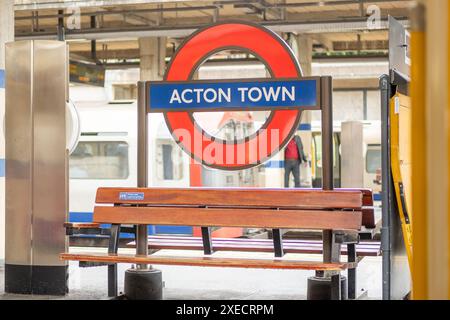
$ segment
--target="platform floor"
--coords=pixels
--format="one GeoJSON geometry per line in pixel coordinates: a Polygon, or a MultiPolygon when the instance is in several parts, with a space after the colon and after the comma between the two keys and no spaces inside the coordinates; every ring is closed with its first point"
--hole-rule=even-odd
{"type": "MultiPolygon", "coordinates": [[[[226,300],[230,299],[243,300],[262,299],[268,300],[285,299],[306,299],[306,291],[307,277],[313,275],[313,271],[248,269],[166,266],[154,266],[163,271],[163,279],[165,283],[164,299],[185,299],[189,300],[212,299],[226,300]]],[[[47,296],[14,295],[4,293],[4,267],[0,265],[0,299],[61,299],[78,300],[107,299],[107,266],[86,268],[78,268],[78,262],[69,262],[69,294],[63,297],[47,296]]],[[[382,287],[381,257],[365,257],[359,265],[357,279],[359,292],[366,290],[368,299],[381,299],[382,287]]],[[[273,256],[269,253],[217,252],[216,256],[250,257],[257,258],[273,256]]],[[[202,256],[198,251],[187,251],[161,250],[157,255],[181,255],[202,256]]],[[[285,259],[319,260],[320,256],[316,255],[294,254],[287,254],[285,259]]],[[[121,264],[119,268],[119,290],[123,291],[123,281],[124,273],[131,265],[121,264]]],[[[87,250],[99,252],[105,250],[96,248],[71,248],[70,251],[74,252],[87,250]]],[[[128,253],[130,249],[120,249],[121,252],[128,253]]]]}

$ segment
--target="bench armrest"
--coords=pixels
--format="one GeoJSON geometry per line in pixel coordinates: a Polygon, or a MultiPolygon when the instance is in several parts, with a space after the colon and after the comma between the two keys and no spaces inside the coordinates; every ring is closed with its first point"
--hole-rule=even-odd
{"type": "Polygon", "coordinates": [[[70,223],[66,222],[65,224],[64,222],[64,227],[66,230],[66,234],[67,236],[71,236],[77,234],[86,234],[84,233],[91,234],[98,234],[101,230],[101,225],[98,223],[70,223]]]}
{"type": "Polygon", "coordinates": [[[100,223],[83,223],[85,222],[79,223],[70,223],[66,222],[65,224],[64,222],[64,227],[67,228],[78,229],[95,228],[100,228],[100,223]]]}

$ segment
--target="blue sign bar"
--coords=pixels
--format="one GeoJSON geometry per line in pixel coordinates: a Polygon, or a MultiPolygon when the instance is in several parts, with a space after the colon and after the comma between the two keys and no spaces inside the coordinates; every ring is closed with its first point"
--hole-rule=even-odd
{"type": "Polygon", "coordinates": [[[149,89],[149,112],[188,111],[212,111],[290,109],[298,108],[307,109],[319,109],[318,79],[314,78],[289,80],[264,79],[218,81],[164,82],[150,82],[149,89]]]}

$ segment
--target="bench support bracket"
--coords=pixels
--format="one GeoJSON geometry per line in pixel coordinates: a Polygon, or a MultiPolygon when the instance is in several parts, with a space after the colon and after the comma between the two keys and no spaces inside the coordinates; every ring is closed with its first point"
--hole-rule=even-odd
{"type": "MultiPolygon", "coordinates": [[[[351,299],[356,299],[356,284],[357,286],[356,277],[356,268],[349,268],[347,272],[348,272],[348,298],[351,299]]],[[[347,244],[347,248],[348,262],[356,262],[357,257],[356,252],[356,246],[353,242],[352,244],[347,244]]]]}
{"type": "Polygon", "coordinates": [[[281,229],[273,229],[272,232],[273,241],[275,257],[283,257],[284,253],[282,239],[282,234],[281,229]]]}
{"type": "Polygon", "coordinates": [[[213,247],[211,233],[211,228],[209,227],[201,227],[202,237],[204,252],[205,255],[210,255],[214,252],[213,247]]]}

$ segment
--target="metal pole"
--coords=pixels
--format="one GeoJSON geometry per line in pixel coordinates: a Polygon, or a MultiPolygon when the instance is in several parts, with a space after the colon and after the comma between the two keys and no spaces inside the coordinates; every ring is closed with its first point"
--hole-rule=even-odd
{"type": "MultiPolygon", "coordinates": [[[[333,91],[332,84],[332,78],[328,76],[326,77],[321,77],[321,91],[322,140],[322,190],[333,190],[334,186],[333,161],[333,156],[334,152],[333,147],[333,130],[332,95],[333,91]]],[[[323,230],[323,262],[338,262],[340,254],[340,244],[335,244],[332,230],[323,230]]]]}
{"type": "Polygon", "coordinates": [[[381,139],[382,145],[382,221],[381,236],[382,258],[382,279],[383,283],[382,296],[383,300],[390,300],[390,258],[391,254],[390,237],[390,216],[389,212],[390,204],[390,186],[391,182],[390,165],[390,158],[389,123],[389,111],[390,89],[390,77],[387,75],[383,75],[380,79],[381,103],[382,135],[381,139]]]}
{"type": "Polygon", "coordinates": [[[332,77],[321,77],[321,93],[322,121],[322,188],[325,190],[333,190],[333,125],[332,102],[332,77]]]}
{"type": "MultiPolygon", "coordinates": [[[[92,60],[96,62],[97,64],[97,50],[96,46],[97,46],[96,40],[91,40],[91,56],[92,60]]],[[[95,17],[94,15],[90,17],[90,25],[92,29],[95,29],[97,26],[96,19],[96,15],[95,17]]]]}
{"type": "MultiPolygon", "coordinates": [[[[137,181],[138,187],[147,187],[148,183],[148,120],[146,105],[146,82],[138,82],[138,110],[137,114],[138,118],[138,145],[137,150],[138,154],[137,167],[137,181]]],[[[136,240],[137,244],[136,255],[148,256],[148,227],[145,225],[137,225],[137,238],[136,240]]],[[[140,264],[136,266],[139,269],[147,269],[147,264],[140,264]]]]}
{"type": "MultiPolygon", "coordinates": [[[[65,33],[64,22],[64,18],[63,16],[59,16],[58,18],[57,35],[58,41],[65,41],[65,33]]],[[[59,10],[58,12],[59,14],[63,14],[64,12],[63,10],[59,10]]]]}

